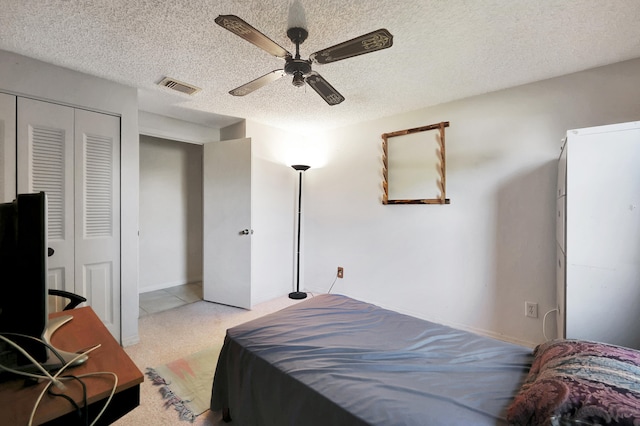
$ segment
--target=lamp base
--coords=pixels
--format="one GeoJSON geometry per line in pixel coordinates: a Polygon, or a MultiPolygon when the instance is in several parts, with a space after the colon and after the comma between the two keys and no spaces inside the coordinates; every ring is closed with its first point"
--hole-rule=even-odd
{"type": "Polygon", "coordinates": [[[289,298],[294,299],[304,299],[307,297],[307,293],[298,291],[293,292],[289,293],[289,298]]]}

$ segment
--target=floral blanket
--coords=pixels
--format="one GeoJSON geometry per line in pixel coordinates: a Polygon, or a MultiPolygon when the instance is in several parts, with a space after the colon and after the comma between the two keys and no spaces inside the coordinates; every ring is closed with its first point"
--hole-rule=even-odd
{"type": "Polygon", "coordinates": [[[508,421],[517,425],[550,425],[559,418],[571,424],[640,425],[640,351],[601,343],[576,340],[555,340],[539,345],[534,352],[534,361],[525,381],[508,410],[507,417],[508,421]]]}

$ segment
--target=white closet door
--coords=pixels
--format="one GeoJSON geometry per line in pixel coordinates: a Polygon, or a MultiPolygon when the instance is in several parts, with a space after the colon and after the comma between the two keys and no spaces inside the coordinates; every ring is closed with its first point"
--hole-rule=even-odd
{"type": "Polygon", "coordinates": [[[18,193],[30,193],[44,191],[47,195],[48,223],[48,246],[54,249],[54,255],[48,259],[48,288],[61,289],[74,292],[74,154],[73,150],[74,118],[74,109],[67,107],[18,97],[17,146],[18,193]]]}
{"type": "Polygon", "coordinates": [[[18,97],[18,193],[45,191],[48,201],[48,244],[55,252],[49,259],[48,288],[64,289],[86,297],[88,303],[119,342],[120,334],[120,119],[116,117],[18,97]]]}
{"type": "Polygon", "coordinates": [[[203,154],[203,293],[205,300],[248,309],[251,308],[251,138],[234,140],[204,143],[203,154]]]}
{"type": "Polygon", "coordinates": [[[87,298],[89,304],[113,335],[119,337],[120,333],[120,167],[120,118],[85,110],[75,109],[75,288],[75,292],[87,298]]]}
{"type": "Polygon", "coordinates": [[[15,199],[16,193],[16,178],[15,174],[16,170],[16,96],[0,93],[0,203],[5,202],[10,202],[15,199]]]}

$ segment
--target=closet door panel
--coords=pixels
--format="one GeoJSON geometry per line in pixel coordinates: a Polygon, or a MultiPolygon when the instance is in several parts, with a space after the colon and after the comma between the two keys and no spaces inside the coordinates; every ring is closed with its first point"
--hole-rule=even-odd
{"type": "Polygon", "coordinates": [[[54,249],[54,254],[48,260],[48,287],[74,292],[74,154],[73,150],[74,118],[74,110],[68,107],[24,98],[18,98],[17,119],[17,147],[18,193],[31,193],[43,191],[47,194],[47,206],[48,246],[54,249]]]}
{"type": "Polygon", "coordinates": [[[120,118],[113,116],[75,109],[75,197],[75,244],[76,248],[75,269],[75,291],[87,298],[90,305],[113,335],[119,336],[120,324],[120,171],[119,163],[120,155],[120,118]]]}

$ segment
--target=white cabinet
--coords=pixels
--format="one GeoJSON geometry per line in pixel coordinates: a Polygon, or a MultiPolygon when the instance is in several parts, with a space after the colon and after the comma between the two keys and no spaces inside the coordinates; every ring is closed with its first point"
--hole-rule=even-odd
{"type": "Polygon", "coordinates": [[[600,341],[629,347],[640,348],[640,269],[640,122],[635,122],[568,131],[559,162],[557,202],[557,300],[559,310],[558,333],[561,337],[600,341]]]}

